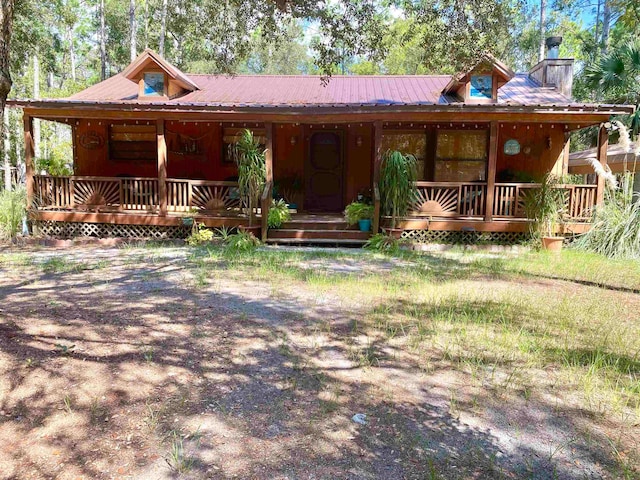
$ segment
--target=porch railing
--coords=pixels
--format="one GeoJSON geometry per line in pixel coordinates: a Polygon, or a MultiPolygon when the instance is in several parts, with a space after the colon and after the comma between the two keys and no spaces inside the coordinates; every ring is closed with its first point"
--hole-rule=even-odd
{"type": "MultiPolygon", "coordinates": [[[[486,202],[487,184],[483,182],[466,183],[462,182],[416,182],[417,193],[409,204],[408,217],[453,218],[462,218],[475,219],[484,218],[486,211],[486,202]]],[[[526,219],[525,205],[527,196],[540,188],[540,184],[530,183],[497,183],[494,187],[494,197],[491,214],[496,219],[526,219]]],[[[559,185],[565,194],[565,210],[567,217],[573,220],[585,221],[590,219],[596,202],[596,185],[559,185]]]]}
{"type": "MultiPolygon", "coordinates": [[[[34,207],[43,210],[79,210],[114,211],[158,211],[160,202],[158,178],[150,178],[71,176],[59,177],[36,175],[34,179],[34,207]]],[[[240,199],[237,182],[210,181],[179,179],[167,179],[167,210],[173,212],[186,212],[194,209],[207,213],[240,211],[240,199]]]]}
{"type": "Polygon", "coordinates": [[[480,217],[484,215],[487,184],[485,183],[426,182],[416,182],[417,191],[409,206],[409,215],[415,216],[460,217],[480,217]]]}
{"type": "MultiPolygon", "coordinates": [[[[494,218],[527,218],[527,213],[525,210],[526,198],[540,188],[540,184],[528,183],[500,183],[495,185],[493,213],[494,218]]],[[[565,213],[567,217],[573,220],[584,221],[590,219],[593,212],[593,208],[596,202],[596,185],[572,185],[567,184],[556,186],[563,191],[565,198],[565,213]]]]}

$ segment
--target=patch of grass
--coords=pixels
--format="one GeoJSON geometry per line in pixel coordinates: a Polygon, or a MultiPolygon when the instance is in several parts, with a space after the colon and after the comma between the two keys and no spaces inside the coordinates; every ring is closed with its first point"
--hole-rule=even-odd
{"type": "Polygon", "coordinates": [[[78,262],[63,256],[57,256],[46,259],[40,266],[43,272],[48,273],[77,273],[90,268],[89,264],[85,262],[78,262]]]}
{"type": "Polygon", "coordinates": [[[169,466],[176,472],[180,474],[185,474],[192,470],[195,463],[195,458],[190,455],[185,451],[183,438],[177,432],[173,432],[173,438],[171,442],[170,450],[166,460],[169,466]]]}

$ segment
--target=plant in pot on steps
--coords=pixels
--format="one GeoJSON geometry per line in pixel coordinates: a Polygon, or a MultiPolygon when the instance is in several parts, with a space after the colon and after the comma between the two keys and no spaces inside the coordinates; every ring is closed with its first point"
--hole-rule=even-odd
{"type": "Polygon", "coordinates": [[[392,235],[399,238],[403,230],[396,228],[399,218],[405,215],[409,209],[410,202],[416,194],[416,188],[415,183],[417,179],[417,162],[414,156],[409,154],[405,155],[398,151],[388,150],[383,156],[380,173],[379,187],[382,211],[384,215],[391,217],[391,227],[385,230],[392,235]]]}
{"type": "Polygon", "coordinates": [[[344,213],[345,219],[349,225],[353,225],[358,224],[360,231],[365,232],[369,232],[371,229],[371,224],[374,213],[374,206],[363,202],[353,202],[347,206],[344,213]]]}
{"type": "Polygon", "coordinates": [[[256,224],[256,209],[259,202],[259,198],[266,181],[265,149],[261,147],[258,140],[256,139],[251,131],[247,129],[242,132],[239,139],[236,143],[230,145],[230,153],[238,168],[238,187],[241,200],[243,206],[246,210],[249,218],[249,227],[243,228],[252,233],[257,234],[260,228],[260,224],[256,224]]]}
{"type": "Polygon", "coordinates": [[[527,218],[533,219],[530,225],[530,230],[533,238],[540,238],[542,249],[553,251],[560,251],[564,240],[564,236],[558,234],[559,227],[562,223],[565,210],[565,196],[564,191],[560,188],[558,179],[555,175],[548,173],[543,177],[539,188],[532,190],[525,198],[524,207],[527,218]]]}

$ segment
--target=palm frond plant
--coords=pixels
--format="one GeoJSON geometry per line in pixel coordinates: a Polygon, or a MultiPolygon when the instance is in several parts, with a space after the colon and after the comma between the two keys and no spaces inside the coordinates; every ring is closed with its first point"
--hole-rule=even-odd
{"type": "Polygon", "coordinates": [[[599,94],[606,102],[615,103],[630,103],[635,104],[637,108],[631,119],[631,129],[635,137],[639,134],[640,126],[640,85],[640,39],[635,39],[619,46],[585,69],[585,76],[586,85],[599,94]]]}
{"type": "Polygon", "coordinates": [[[238,185],[239,191],[244,207],[248,210],[249,222],[249,226],[253,225],[255,218],[255,210],[259,202],[259,198],[266,181],[265,150],[259,143],[250,130],[246,129],[241,133],[238,141],[230,146],[231,155],[238,167],[238,185]]]}
{"type": "Polygon", "coordinates": [[[404,216],[407,212],[409,208],[409,203],[414,197],[416,193],[416,188],[415,183],[417,179],[417,162],[414,156],[409,154],[405,155],[398,151],[393,151],[389,150],[384,154],[381,167],[379,186],[382,209],[385,215],[391,216],[391,228],[395,230],[398,218],[404,216]]]}
{"type": "Polygon", "coordinates": [[[563,238],[556,236],[558,225],[562,222],[564,214],[566,210],[566,201],[564,191],[558,187],[559,182],[557,177],[551,173],[545,174],[540,183],[540,187],[529,192],[524,201],[524,208],[527,218],[531,219],[530,230],[532,237],[542,239],[543,243],[545,238],[563,238]]]}

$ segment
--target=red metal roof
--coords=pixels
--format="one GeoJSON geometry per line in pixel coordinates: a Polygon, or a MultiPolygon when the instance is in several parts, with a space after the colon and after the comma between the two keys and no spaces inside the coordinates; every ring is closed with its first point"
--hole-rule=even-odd
{"type": "Polygon", "coordinates": [[[387,108],[413,110],[450,109],[515,110],[528,107],[536,110],[553,111],[559,110],[596,111],[612,114],[633,113],[634,107],[626,105],[603,105],[576,103],[553,88],[541,86],[527,74],[516,75],[499,89],[497,104],[464,103],[459,98],[441,93],[452,77],[448,75],[372,76],[333,76],[324,84],[321,76],[247,75],[234,76],[189,74],[188,78],[200,88],[173,99],[163,97],[138,99],[138,85],[121,74],[116,75],[67,98],[35,100],[9,100],[8,105],[17,106],[43,108],[76,106],[81,107],[97,105],[130,109],[230,109],[237,110],[250,109],[285,109],[346,107],[382,110],[387,108]]]}

